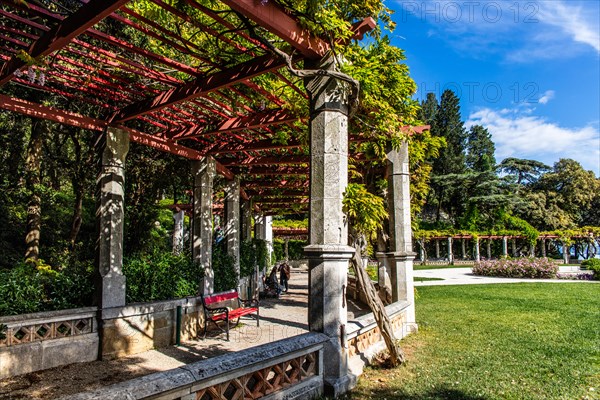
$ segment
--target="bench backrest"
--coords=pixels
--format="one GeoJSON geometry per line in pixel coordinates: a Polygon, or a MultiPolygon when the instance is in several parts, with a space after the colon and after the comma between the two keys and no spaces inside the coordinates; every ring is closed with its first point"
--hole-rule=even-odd
{"type": "Polygon", "coordinates": [[[216,303],[220,303],[236,299],[238,299],[239,296],[236,290],[232,290],[230,291],[217,293],[210,295],[202,297],[204,305],[208,306],[212,305],[216,303]]]}

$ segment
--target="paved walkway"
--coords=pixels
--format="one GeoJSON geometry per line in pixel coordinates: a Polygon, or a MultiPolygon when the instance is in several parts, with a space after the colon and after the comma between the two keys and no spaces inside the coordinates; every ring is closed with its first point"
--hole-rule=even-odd
{"type": "MultiPolygon", "coordinates": [[[[534,282],[566,283],[571,282],[599,283],[599,281],[578,281],[562,279],[541,279],[519,278],[505,278],[480,276],[472,274],[471,268],[443,268],[441,269],[415,270],[414,273],[415,278],[421,277],[426,278],[440,278],[444,280],[420,281],[415,280],[415,286],[457,285],[478,284],[511,283],[534,282]]],[[[578,271],[578,267],[567,267],[559,267],[560,272],[574,272],[578,271]]]]}

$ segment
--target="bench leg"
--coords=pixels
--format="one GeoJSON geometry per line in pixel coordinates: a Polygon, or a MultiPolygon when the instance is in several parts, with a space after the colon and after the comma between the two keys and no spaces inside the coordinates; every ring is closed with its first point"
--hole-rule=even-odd
{"type": "Polygon", "coordinates": [[[257,309],[256,317],[257,323],[257,327],[261,326],[259,324],[259,312],[257,309]]]}
{"type": "Polygon", "coordinates": [[[226,331],[227,341],[229,341],[229,319],[227,319],[226,322],[226,331]]]}

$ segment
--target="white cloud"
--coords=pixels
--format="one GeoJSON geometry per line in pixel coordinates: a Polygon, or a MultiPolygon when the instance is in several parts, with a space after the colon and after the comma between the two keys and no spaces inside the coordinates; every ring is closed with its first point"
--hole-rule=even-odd
{"type": "Polygon", "coordinates": [[[507,62],[530,62],[542,59],[552,59],[569,57],[590,50],[600,53],[600,5],[597,1],[577,0],[519,0],[498,0],[486,2],[428,0],[424,1],[397,1],[401,10],[402,20],[406,20],[408,14],[429,23],[432,28],[427,31],[428,38],[433,36],[432,30],[439,32],[436,36],[444,39],[459,52],[475,58],[481,58],[491,54],[502,54],[507,62]]]}
{"type": "Polygon", "coordinates": [[[566,6],[568,4],[561,1],[539,1],[540,20],[544,23],[560,28],[565,33],[571,37],[574,41],[586,44],[592,47],[598,52],[600,52],[600,39],[598,17],[598,13],[589,13],[579,4],[566,6]]]}
{"type": "Polygon", "coordinates": [[[539,98],[538,102],[545,105],[546,104],[552,99],[555,97],[555,92],[552,90],[548,90],[539,98]]]}
{"type": "Polygon", "coordinates": [[[534,159],[552,165],[561,158],[570,158],[580,162],[586,170],[591,170],[600,178],[600,132],[598,128],[590,125],[580,128],[566,128],[536,116],[524,115],[517,111],[509,113],[504,110],[497,111],[489,108],[483,108],[471,114],[466,124],[467,128],[476,124],[485,126],[491,134],[496,145],[496,156],[499,161],[507,157],[534,159]]]}

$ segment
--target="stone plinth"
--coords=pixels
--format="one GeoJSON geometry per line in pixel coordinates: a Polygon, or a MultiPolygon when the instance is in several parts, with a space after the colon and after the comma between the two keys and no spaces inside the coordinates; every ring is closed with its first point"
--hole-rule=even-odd
{"type": "Polygon", "coordinates": [[[338,394],[347,390],[355,383],[348,374],[348,359],[346,339],[347,311],[346,297],[348,261],[354,253],[354,249],[348,246],[320,245],[310,245],[304,248],[309,265],[309,329],[314,332],[322,332],[330,338],[324,345],[325,356],[324,363],[324,378],[329,387],[328,391],[338,394]]]}

